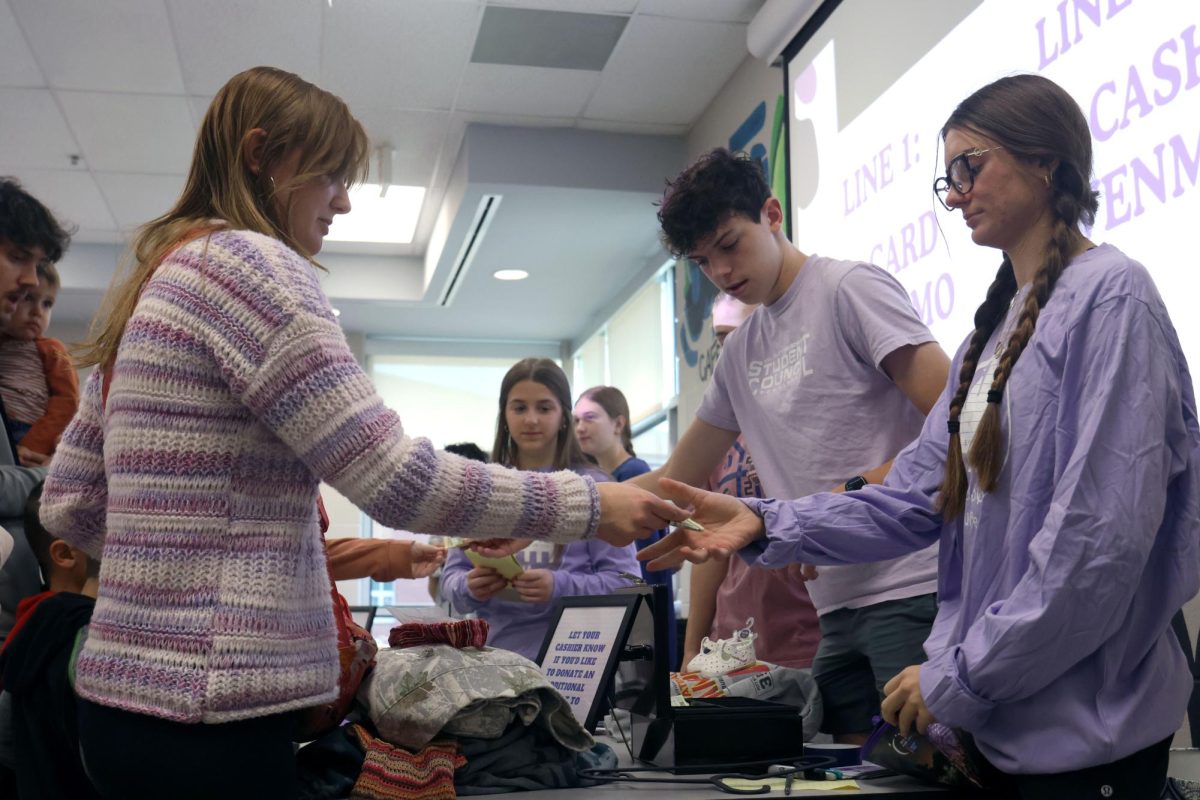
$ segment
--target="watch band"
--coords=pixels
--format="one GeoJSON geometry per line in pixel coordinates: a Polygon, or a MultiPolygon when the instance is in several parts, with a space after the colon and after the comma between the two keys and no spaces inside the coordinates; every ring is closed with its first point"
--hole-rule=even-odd
{"type": "Polygon", "coordinates": [[[848,492],[857,490],[862,488],[868,484],[868,482],[861,474],[848,480],[844,485],[844,491],[848,492]]]}

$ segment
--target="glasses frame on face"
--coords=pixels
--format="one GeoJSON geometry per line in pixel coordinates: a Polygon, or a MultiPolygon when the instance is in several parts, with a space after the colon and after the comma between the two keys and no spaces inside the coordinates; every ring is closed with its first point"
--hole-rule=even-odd
{"type": "Polygon", "coordinates": [[[1005,149],[1001,145],[996,145],[988,148],[975,147],[971,150],[964,152],[952,159],[947,167],[945,176],[937,178],[933,184],[933,192],[943,207],[948,211],[952,210],[947,201],[951,187],[961,195],[965,195],[973,189],[975,179],[983,165],[972,166],[969,159],[978,157],[994,150],[1005,149]]]}

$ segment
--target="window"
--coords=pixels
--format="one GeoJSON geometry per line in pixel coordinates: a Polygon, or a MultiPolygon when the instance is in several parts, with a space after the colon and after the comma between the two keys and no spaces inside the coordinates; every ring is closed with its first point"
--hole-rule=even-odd
{"type": "Polygon", "coordinates": [[[629,403],[632,426],[670,409],[678,391],[674,333],[674,273],[669,263],[622,306],[599,331],[581,345],[573,357],[573,389],[577,394],[595,385],[612,385],[621,390],[629,403]]]}
{"type": "MultiPolygon", "coordinates": [[[[475,357],[428,355],[392,356],[371,357],[371,374],[384,403],[398,413],[408,435],[429,438],[436,448],[463,441],[473,442],[490,454],[495,434],[499,390],[503,376],[520,357],[475,357]]],[[[428,606],[433,604],[425,580],[404,580],[382,583],[371,580],[369,584],[367,603],[371,605],[428,606]]],[[[364,535],[377,538],[397,538],[427,541],[428,537],[385,527],[362,515],[364,535]]]]}

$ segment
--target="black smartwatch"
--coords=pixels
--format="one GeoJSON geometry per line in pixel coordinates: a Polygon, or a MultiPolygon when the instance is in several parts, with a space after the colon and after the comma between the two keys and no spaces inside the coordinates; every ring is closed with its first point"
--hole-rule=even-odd
{"type": "Polygon", "coordinates": [[[844,485],[844,491],[848,492],[857,490],[862,488],[868,484],[868,481],[863,476],[859,475],[848,480],[844,485]]]}

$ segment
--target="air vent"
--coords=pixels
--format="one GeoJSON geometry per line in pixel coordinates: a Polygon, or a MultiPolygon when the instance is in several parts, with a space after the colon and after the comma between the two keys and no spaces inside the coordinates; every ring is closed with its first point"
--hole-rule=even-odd
{"type": "Polygon", "coordinates": [[[488,6],[485,10],[471,59],[472,63],[599,71],[604,68],[628,21],[628,17],[624,16],[488,6]]]}
{"type": "Polygon", "coordinates": [[[439,300],[439,306],[449,307],[462,283],[462,279],[474,258],[503,196],[494,194],[486,194],[481,197],[477,210],[454,263],[451,273],[439,300]]]}

